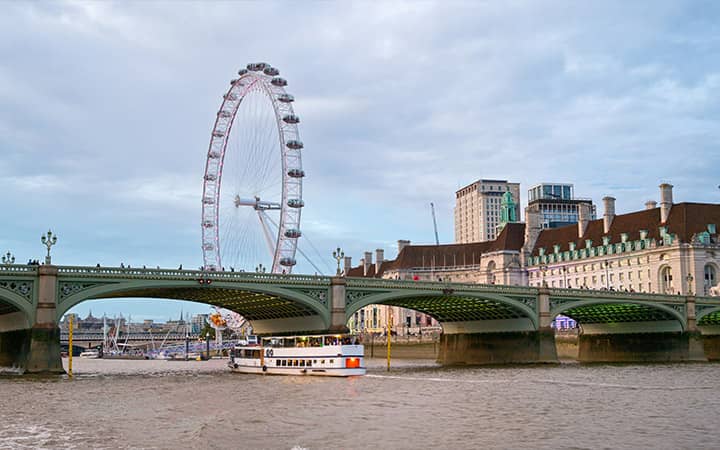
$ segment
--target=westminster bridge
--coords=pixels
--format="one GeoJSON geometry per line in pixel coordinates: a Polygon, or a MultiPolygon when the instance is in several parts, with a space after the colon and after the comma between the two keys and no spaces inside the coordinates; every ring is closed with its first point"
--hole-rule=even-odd
{"type": "Polygon", "coordinates": [[[348,321],[355,311],[372,304],[392,305],[411,309],[433,316],[443,327],[438,360],[442,364],[472,364],[558,362],[551,321],[559,314],[571,317],[580,324],[578,360],[584,361],[680,361],[720,359],[720,298],[570,289],[355,278],[235,272],[8,264],[0,266],[0,366],[18,365],[28,372],[61,372],[59,320],[72,307],[87,300],[121,298],[156,298],[194,301],[233,310],[247,319],[257,334],[304,333],[346,331],[348,321]]]}

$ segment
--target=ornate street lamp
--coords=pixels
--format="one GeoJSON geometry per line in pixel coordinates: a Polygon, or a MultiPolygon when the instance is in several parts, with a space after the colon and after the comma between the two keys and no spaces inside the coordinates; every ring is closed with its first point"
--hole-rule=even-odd
{"type": "Polygon", "coordinates": [[[332,254],[334,259],[337,261],[337,267],[336,276],[341,276],[342,272],[340,268],[340,261],[343,260],[344,256],[345,256],[343,251],[342,251],[340,247],[338,247],[332,254]]]}
{"type": "Polygon", "coordinates": [[[255,272],[260,273],[266,273],[266,267],[264,267],[262,263],[259,263],[257,267],[256,265],[255,272]]]}
{"type": "Polygon", "coordinates": [[[2,257],[2,263],[8,265],[12,264],[15,262],[15,258],[9,251],[4,255],[2,257]]]}
{"type": "Polygon", "coordinates": [[[52,231],[49,230],[46,235],[41,236],[41,241],[47,248],[47,254],[45,260],[45,264],[51,264],[51,260],[50,251],[51,247],[57,243],[57,236],[53,235],[52,231]]]}
{"type": "Polygon", "coordinates": [[[686,280],[688,284],[688,295],[692,296],[693,294],[692,285],[694,278],[692,274],[690,273],[686,276],[686,280]]]}

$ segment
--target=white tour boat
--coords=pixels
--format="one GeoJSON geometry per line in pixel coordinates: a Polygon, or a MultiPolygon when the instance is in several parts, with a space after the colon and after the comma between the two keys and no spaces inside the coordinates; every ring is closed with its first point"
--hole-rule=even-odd
{"type": "Polygon", "coordinates": [[[246,373],[292,375],[345,376],[365,375],[366,371],[364,363],[364,345],[359,344],[356,336],[348,335],[309,335],[307,336],[291,336],[263,337],[259,345],[245,342],[234,347],[230,355],[229,367],[233,372],[246,373]]]}

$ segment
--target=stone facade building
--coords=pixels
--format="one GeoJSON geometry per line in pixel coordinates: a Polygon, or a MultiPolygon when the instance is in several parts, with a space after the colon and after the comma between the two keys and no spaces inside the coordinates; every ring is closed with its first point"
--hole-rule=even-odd
{"type": "MultiPolygon", "coordinates": [[[[604,197],[604,217],[593,221],[590,208],[579,204],[577,224],[556,228],[544,228],[538,211],[526,208],[526,223],[498,223],[499,234],[493,241],[437,245],[410,245],[410,241],[398,241],[398,256],[393,260],[385,260],[383,249],[376,250],[376,261],[372,263],[372,253],[366,252],[358,267],[352,267],[351,258],[345,257],[345,272],[347,276],[426,281],[540,286],[544,283],[551,287],[620,290],[651,293],[717,295],[720,266],[720,204],[673,203],[671,184],[661,184],[660,189],[660,204],[650,200],[642,210],[616,216],[614,197],[604,197]]],[[[386,312],[381,305],[372,305],[359,312],[355,326],[380,323],[379,328],[384,327],[386,312]]],[[[408,315],[412,324],[432,322],[421,314],[396,308],[393,314],[395,325],[406,324],[408,315]]]]}

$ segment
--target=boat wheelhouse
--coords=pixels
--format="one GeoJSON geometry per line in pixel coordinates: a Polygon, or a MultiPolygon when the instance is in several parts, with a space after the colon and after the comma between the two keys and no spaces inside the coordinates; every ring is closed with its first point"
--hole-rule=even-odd
{"type": "Polygon", "coordinates": [[[230,355],[229,367],[233,372],[246,373],[292,375],[339,376],[350,376],[363,375],[367,372],[364,363],[364,346],[358,342],[357,336],[351,335],[310,335],[306,336],[290,336],[262,337],[260,344],[242,344],[235,346],[230,355]]]}

